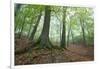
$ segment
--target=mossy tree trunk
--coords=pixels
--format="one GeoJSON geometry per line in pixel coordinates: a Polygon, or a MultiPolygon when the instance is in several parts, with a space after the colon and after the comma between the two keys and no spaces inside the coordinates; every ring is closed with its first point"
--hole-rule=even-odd
{"type": "Polygon", "coordinates": [[[45,6],[45,13],[44,20],[43,29],[41,34],[37,42],[37,43],[41,44],[38,46],[41,48],[51,48],[52,46],[52,45],[49,39],[49,33],[50,23],[51,11],[50,6],[45,6]]]}

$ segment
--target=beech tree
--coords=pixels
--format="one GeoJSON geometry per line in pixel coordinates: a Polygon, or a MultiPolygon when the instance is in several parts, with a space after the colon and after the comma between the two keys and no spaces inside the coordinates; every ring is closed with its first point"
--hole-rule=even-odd
{"type": "Polygon", "coordinates": [[[47,48],[45,47],[50,48],[52,47],[50,46],[52,46],[50,41],[49,38],[49,33],[50,23],[51,11],[50,6],[45,6],[45,13],[44,20],[43,29],[38,41],[39,44],[40,42],[40,48],[47,48]]]}

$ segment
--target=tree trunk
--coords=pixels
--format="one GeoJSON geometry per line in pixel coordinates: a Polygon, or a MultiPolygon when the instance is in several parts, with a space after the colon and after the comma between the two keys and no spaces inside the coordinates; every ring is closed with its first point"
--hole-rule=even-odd
{"type": "Polygon", "coordinates": [[[24,20],[22,24],[20,25],[22,25],[21,30],[19,34],[19,38],[21,38],[24,27],[25,23],[26,14],[24,17],[24,20]]]}
{"type": "Polygon", "coordinates": [[[67,48],[69,45],[69,38],[71,30],[71,24],[69,24],[68,32],[67,39],[67,48]]]}
{"type": "Polygon", "coordinates": [[[66,30],[65,26],[66,28],[65,24],[66,14],[66,9],[67,8],[63,7],[63,21],[62,19],[63,23],[62,34],[61,43],[61,47],[64,48],[66,47],[66,30]]]}
{"type": "Polygon", "coordinates": [[[15,32],[19,23],[19,22],[20,21],[16,22],[16,19],[18,15],[17,14],[19,13],[21,6],[21,4],[16,4],[15,6],[14,17],[16,17],[14,23],[15,21],[15,32]]]}
{"type": "Polygon", "coordinates": [[[86,45],[86,41],[85,36],[84,25],[83,23],[85,22],[81,19],[80,18],[80,22],[82,31],[83,41],[85,47],[86,45]]]}
{"type": "Polygon", "coordinates": [[[72,42],[74,45],[74,37],[73,32],[71,27],[71,30],[72,42]]]}
{"type": "Polygon", "coordinates": [[[50,6],[45,6],[45,13],[44,20],[43,29],[41,34],[37,43],[41,44],[40,45],[40,48],[51,48],[52,45],[49,39],[49,33],[50,23],[50,19],[51,13],[50,6]]]}
{"type": "Polygon", "coordinates": [[[32,28],[32,26],[33,22],[32,24],[34,16],[31,21],[30,27],[28,33],[27,37],[30,38],[30,32],[32,28]]]}
{"type": "Polygon", "coordinates": [[[42,15],[42,12],[40,10],[40,14],[38,16],[37,23],[36,21],[35,27],[34,27],[30,37],[30,41],[31,40],[33,39],[38,26],[40,20],[42,15]]]}
{"type": "Polygon", "coordinates": [[[21,4],[16,4],[15,7],[15,12],[14,10],[15,13],[15,17],[19,11],[21,7],[21,4]]]}

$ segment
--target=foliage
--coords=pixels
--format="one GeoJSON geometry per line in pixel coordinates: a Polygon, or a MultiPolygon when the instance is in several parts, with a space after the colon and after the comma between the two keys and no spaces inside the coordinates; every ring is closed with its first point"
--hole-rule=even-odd
{"type": "MultiPolygon", "coordinates": [[[[71,41],[74,40],[74,42],[79,43],[77,42],[82,41],[82,37],[83,39],[82,34],[83,34],[82,31],[80,23],[83,23],[85,35],[86,40],[87,44],[93,44],[94,38],[94,29],[93,10],[92,8],[82,7],[66,7],[66,16],[65,14],[66,20],[66,36],[68,35],[68,29],[71,24],[71,31],[70,33],[69,31],[69,42],[73,42],[71,41]],[[73,39],[71,33],[72,32],[73,36],[73,39]],[[80,20],[81,18],[81,22],[80,20]]],[[[40,10],[42,10],[41,13],[42,11],[42,16],[39,23],[37,30],[35,34],[34,40],[37,40],[39,37],[41,33],[44,21],[44,7],[46,6],[40,5],[35,5],[21,4],[21,8],[20,6],[19,11],[14,11],[18,13],[17,14],[15,17],[15,33],[17,34],[21,32],[21,28],[23,25],[24,22],[24,29],[22,31],[22,35],[24,36],[28,36],[28,38],[31,34],[33,28],[34,30],[34,27],[36,23],[38,16],[40,12],[40,10]]],[[[61,6],[51,6],[51,15],[50,26],[49,37],[51,41],[53,44],[58,45],[60,45],[61,36],[62,30],[62,23],[63,7],[61,6]],[[58,43],[59,44],[56,44],[54,43],[58,43]]],[[[66,39],[67,41],[68,37],[66,37],[66,39]]],[[[14,5],[17,6],[17,4],[14,5]]]]}

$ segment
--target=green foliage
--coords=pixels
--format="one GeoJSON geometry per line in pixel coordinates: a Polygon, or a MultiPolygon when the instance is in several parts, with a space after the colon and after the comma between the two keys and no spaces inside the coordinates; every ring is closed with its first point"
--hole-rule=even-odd
{"type": "MultiPolygon", "coordinates": [[[[69,25],[71,25],[71,29],[73,34],[73,39],[72,38],[71,31],[69,37],[69,42],[73,42],[71,41],[74,40],[75,43],[78,43],[82,41],[83,40],[82,36],[82,32],[80,23],[83,23],[81,22],[80,22],[80,18],[83,22],[84,28],[86,41],[88,45],[92,45],[94,42],[94,29],[93,10],[92,8],[82,7],[66,7],[66,16],[65,14],[66,20],[66,36],[67,36],[68,35],[68,31],[69,25]]],[[[15,33],[20,33],[23,22],[24,22],[24,28],[22,34],[22,35],[26,35],[27,37],[28,33],[30,35],[32,31],[32,28],[33,30],[36,23],[38,16],[41,10],[42,14],[42,17],[41,17],[39,25],[37,30],[35,34],[35,39],[37,40],[41,33],[43,25],[44,17],[44,7],[46,6],[40,5],[34,5],[22,4],[20,8],[15,17],[15,33]]],[[[62,18],[63,12],[63,7],[59,6],[51,6],[51,13],[50,28],[49,36],[52,43],[59,43],[61,39],[62,25],[63,16],[62,18]]],[[[66,39],[67,40],[68,38],[66,37],[66,39]]]]}

